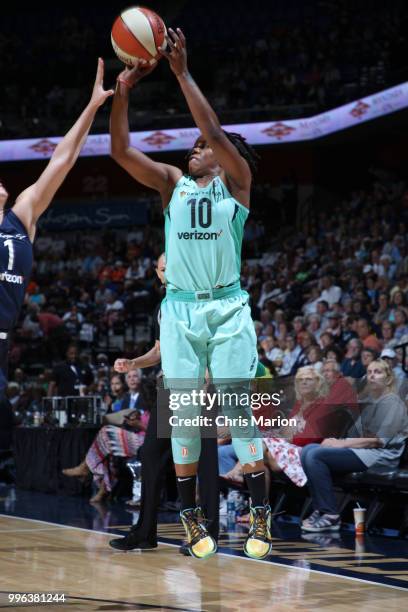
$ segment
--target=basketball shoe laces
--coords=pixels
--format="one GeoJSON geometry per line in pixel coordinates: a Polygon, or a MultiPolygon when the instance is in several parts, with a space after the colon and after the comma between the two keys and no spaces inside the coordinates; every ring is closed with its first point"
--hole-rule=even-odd
{"type": "Polygon", "coordinates": [[[184,513],[183,517],[187,525],[191,539],[190,544],[195,544],[200,538],[208,536],[207,531],[204,525],[205,520],[202,514],[201,508],[197,508],[184,513]]]}
{"type": "Polygon", "coordinates": [[[257,539],[266,540],[268,533],[268,527],[266,519],[266,509],[261,508],[255,511],[255,513],[252,532],[251,536],[257,539]]]}

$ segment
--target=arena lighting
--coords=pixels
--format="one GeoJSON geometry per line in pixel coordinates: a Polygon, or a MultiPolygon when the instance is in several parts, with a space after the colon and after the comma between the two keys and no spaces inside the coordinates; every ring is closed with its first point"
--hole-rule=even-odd
{"type": "MultiPolygon", "coordinates": [[[[386,115],[408,107],[408,81],[396,86],[309,118],[256,123],[225,125],[225,129],[240,133],[253,145],[279,144],[317,139],[386,115]]],[[[199,132],[196,128],[185,128],[131,132],[131,145],[147,153],[187,150],[191,147],[199,132]]],[[[62,137],[45,137],[43,138],[7,140],[0,141],[0,162],[12,161],[48,159],[62,137]]],[[[80,155],[84,157],[110,155],[110,134],[89,135],[80,155]]]]}

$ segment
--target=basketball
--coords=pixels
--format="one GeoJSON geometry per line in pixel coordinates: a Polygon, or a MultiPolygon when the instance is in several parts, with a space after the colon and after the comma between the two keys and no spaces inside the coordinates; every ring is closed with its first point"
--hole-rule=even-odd
{"type": "Polygon", "coordinates": [[[125,10],[118,16],[113,25],[111,33],[111,39],[114,51],[119,59],[127,65],[135,65],[139,59],[143,59],[151,64],[155,61],[159,59],[159,48],[166,44],[165,38],[166,32],[166,28],[164,23],[160,16],[150,9],[143,7],[132,7],[125,10]]]}

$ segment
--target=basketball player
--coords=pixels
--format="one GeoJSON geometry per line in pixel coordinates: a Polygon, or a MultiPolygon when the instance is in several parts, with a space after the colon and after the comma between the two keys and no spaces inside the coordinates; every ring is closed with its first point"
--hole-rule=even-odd
{"type": "MultiPolygon", "coordinates": [[[[171,447],[169,438],[159,438],[157,430],[157,410],[153,406],[144,442],[139,452],[142,465],[141,481],[142,485],[140,512],[137,523],[132,527],[127,535],[121,538],[116,538],[110,541],[110,546],[118,550],[151,549],[157,547],[157,518],[161,486],[161,476],[164,468],[171,455],[171,447]]],[[[219,494],[217,442],[215,438],[204,438],[198,469],[200,501],[207,520],[206,526],[211,535],[217,542],[219,530],[219,494]]],[[[115,371],[122,373],[136,369],[150,367],[159,364],[161,360],[160,347],[160,308],[154,314],[154,323],[155,343],[152,349],[143,355],[132,360],[124,359],[116,359],[114,366],[115,371]]],[[[163,253],[157,260],[156,274],[164,285],[165,257],[163,253]]],[[[190,554],[183,544],[179,552],[190,554]]],[[[160,418],[166,418],[165,414],[160,418]]]]}
{"type": "Polygon", "coordinates": [[[76,122],[55,149],[47,166],[37,181],[22,192],[17,198],[14,204],[6,208],[8,193],[0,181],[0,402],[4,394],[7,382],[7,363],[8,341],[10,332],[16,322],[24,299],[25,291],[31,272],[33,260],[32,242],[35,236],[37,219],[46,210],[55,194],[75,162],[85,141],[98,109],[114,91],[103,89],[103,79],[104,67],[103,60],[99,58],[96,77],[91,98],[87,106],[76,122]]]}
{"type": "MultiPolygon", "coordinates": [[[[233,380],[235,394],[248,391],[249,381],[254,377],[257,363],[256,338],[247,296],[240,288],[240,260],[243,231],[249,210],[251,180],[256,158],[252,149],[241,136],[224,132],[213,110],[188,72],[185,39],[181,31],[169,30],[168,51],[163,52],[182,90],[194,120],[201,133],[189,155],[189,175],[174,166],[155,162],[129,145],[129,129],[127,115],[130,88],[153,68],[142,65],[124,71],[119,75],[112,108],[111,123],[112,155],[137,181],[160,192],[164,210],[166,241],[166,295],[161,308],[162,319],[160,339],[163,372],[171,392],[183,390],[189,379],[201,385],[207,366],[216,386],[230,389],[233,380]]],[[[268,555],[271,549],[270,508],[266,501],[265,477],[261,439],[255,427],[235,426],[231,431],[234,447],[242,465],[252,501],[250,529],[243,550],[249,556],[259,559],[268,555]]],[[[196,477],[201,439],[193,427],[184,434],[173,430],[172,447],[179,492],[182,502],[181,519],[186,531],[191,554],[204,559],[216,551],[216,543],[199,520],[195,502],[196,477]]],[[[232,416],[249,416],[251,407],[232,403],[223,406],[224,414],[232,416]]],[[[187,418],[196,416],[197,408],[192,404],[179,411],[179,415],[187,418]]]]}

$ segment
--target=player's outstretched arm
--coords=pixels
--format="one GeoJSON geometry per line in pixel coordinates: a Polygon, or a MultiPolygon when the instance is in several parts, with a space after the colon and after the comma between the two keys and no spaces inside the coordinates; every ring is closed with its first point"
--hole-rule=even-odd
{"type": "Polygon", "coordinates": [[[228,177],[240,190],[249,192],[251,181],[251,172],[247,162],[243,158],[224,133],[217,116],[191,75],[188,70],[187,62],[186,39],[179,27],[176,32],[170,29],[167,37],[168,49],[160,52],[168,59],[171,69],[177,78],[195,122],[207,142],[213,150],[216,158],[228,177]]]}
{"type": "Polygon", "coordinates": [[[120,358],[115,360],[114,367],[114,371],[121,373],[125,373],[135,369],[142,368],[151,367],[159,364],[161,360],[160,345],[160,341],[156,339],[155,345],[149,351],[142,355],[132,360],[120,358]]]}
{"type": "Polygon", "coordinates": [[[91,98],[89,103],[73,126],[57,146],[47,166],[37,181],[20,194],[15,203],[13,210],[27,228],[31,238],[34,237],[36,223],[41,214],[46,210],[55,194],[77,159],[91,127],[97,110],[106,100],[110,96],[114,94],[113,90],[105,90],[103,86],[104,66],[103,60],[99,57],[96,77],[91,98]]]}
{"type": "Polygon", "coordinates": [[[181,170],[171,165],[155,162],[140,151],[130,146],[128,114],[129,96],[129,90],[142,78],[152,71],[155,65],[151,66],[141,60],[138,65],[131,68],[127,68],[119,74],[112,106],[110,122],[111,144],[111,154],[113,158],[120,165],[136,180],[146,186],[156,190],[161,194],[164,206],[168,204],[175,185],[182,175],[181,170]]]}

